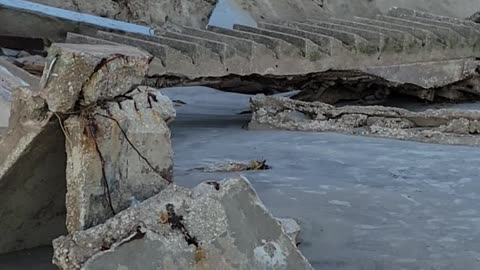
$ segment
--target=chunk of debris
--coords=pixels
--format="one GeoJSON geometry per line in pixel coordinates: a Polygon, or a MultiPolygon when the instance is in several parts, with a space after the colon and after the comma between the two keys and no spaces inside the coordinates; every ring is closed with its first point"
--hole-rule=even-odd
{"type": "Polygon", "coordinates": [[[265,159],[261,160],[253,160],[247,163],[243,162],[237,162],[231,161],[233,162],[215,164],[204,167],[198,168],[196,169],[201,170],[207,172],[229,172],[250,171],[267,170],[271,169],[271,166],[267,164],[265,159]]]}
{"type": "Polygon", "coordinates": [[[67,44],[53,44],[50,48],[45,67],[41,81],[42,93],[46,100],[50,110],[59,113],[72,113],[79,106],[87,107],[95,104],[99,101],[114,99],[131,91],[143,81],[147,73],[152,56],[147,53],[135,48],[126,46],[67,44]]]}
{"type": "Polygon", "coordinates": [[[249,128],[253,129],[276,128],[301,131],[338,132],[352,134],[365,135],[443,144],[480,145],[480,111],[466,111],[449,109],[429,110],[421,112],[415,112],[399,108],[376,106],[349,106],[337,107],[319,102],[303,102],[281,97],[258,95],[251,99],[250,105],[253,113],[249,128]]]}
{"type": "Polygon", "coordinates": [[[32,56],[27,56],[14,59],[13,63],[18,66],[32,74],[37,76],[41,76],[43,72],[45,63],[45,58],[39,55],[30,55],[32,56]]]}
{"type": "Polygon", "coordinates": [[[480,11],[478,11],[466,19],[472,21],[476,23],[480,23],[480,11]]]}
{"type": "Polygon", "coordinates": [[[172,185],[158,194],[135,207],[123,211],[105,223],[84,231],[79,231],[67,236],[63,236],[53,241],[54,251],[53,262],[63,270],[83,269],[87,270],[100,269],[140,269],[144,270],[165,269],[285,269],[313,269],[302,255],[293,242],[261,202],[245,177],[218,182],[221,187],[217,192],[207,184],[201,184],[192,190],[172,185]]]}
{"type": "Polygon", "coordinates": [[[298,237],[300,233],[301,229],[301,228],[296,220],[292,218],[276,218],[279,223],[280,221],[280,223],[285,231],[287,233],[297,246],[300,244],[298,237]]]}

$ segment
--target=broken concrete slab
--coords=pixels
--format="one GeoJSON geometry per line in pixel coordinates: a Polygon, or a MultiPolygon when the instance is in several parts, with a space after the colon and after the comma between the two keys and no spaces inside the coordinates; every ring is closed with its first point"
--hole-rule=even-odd
{"type": "Polygon", "coordinates": [[[4,59],[0,59],[0,127],[7,127],[10,115],[10,108],[12,92],[18,87],[30,87],[36,89],[38,85],[39,80],[25,71],[12,64],[4,59]]]}
{"type": "Polygon", "coordinates": [[[99,45],[73,44],[53,44],[50,49],[41,81],[42,93],[51,111],[63,113],[71,112],[78,102],[83,106],[89,106],[100,100],[107,100],[129,92],[133,86],[140,85],[148,71],[149,64],[152,59],[151,55],[136,48],[125,46],[99,45]]]}
{"type": "Polygon", "coordinates": [[[66,199],[67,215],[66,221],[69,232],[86,229],[96,225],[102,223],[117,213],[129,207],[132,200],[138,200],[142,201],[158,193],[173,180],[173,152],[171,148],[170,133],[166,123],[174,119],[175,115],[174,104],[153,89],[145,88],[138,88],[129,94],[114,101],[108,102],[103,105],[83,114],[71,116],[65,121],[67,160],[67,195],[66,199]]]}
{"type": "Polygon", "coordinates": [[[49,244],[52,239],[66,232],[65,225],[65,153],[64,138],[58,122],[46,108],[44,100],[27,88],[18,88],[13,93],[12,111],[9,128],[3,136],[0,142],[0,201],[0,231],[4,233],[0,239],[0,253],[4,253],[49,244]]]}
{"type": "Polygon", "coordinates": [[[362,135],[383,137],[424,142],[444,144],[480,145],[480,139],[478,127],[480,122],[480,112],[444,109],[438,110],[427,110],[420,113],[398,108],[378,106],[351,106],[337,107],[319,102],[303,102],[281,97],[258,95],[251,99],[252,119],[249,125],[251,129],[274,128],[302,131],[336,132],[362,135]]]}
{"type": "Polygon", "coordinates": [[[0,191],[8,193],[0,198],[0,218],[7,221],[0,223],[0,231],[13,232],[0,240],[0,253],[48,244],[53,238],[65,233],[65,215],[69,231],[79,230],[96,225],[115,213],[128,207],[132,201],[143,200],[157,193],[172,181],[172,154],[169,131],[167,124],[175,118],[175,111],[172,102],[154,89],[136,86],[147,72],[150,55],[131,47],[113,46],[88,46],[65,44],[54,46],[45,69],[50,75],[45,76],[40,92],[24,88],[15,89],[8,131],[0,143],[0,191]],[[112,213],[106,213],[105,209],[114,209],[112,213]]]}
{"type": "Polygon", "coordinates": [[[245,177],[218,182],[219,185],[201,184],[192,190],[172,185],[157,195],[137,206],[127,209],[105,223],[85,231],[76,232],[70,235],[61,237],[53,241],[54,251],[54,263],[64,270],[83,269],[87,270],[104,269],[201,269],[313,269],[302,255],[280,225],[267,210],[245,177]]]}

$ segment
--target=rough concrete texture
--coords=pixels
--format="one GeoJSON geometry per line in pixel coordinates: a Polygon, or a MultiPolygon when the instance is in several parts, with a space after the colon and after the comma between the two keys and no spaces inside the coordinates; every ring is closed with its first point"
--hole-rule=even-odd
{"type": "Polygon", "coordinates": [[[42,88],[41,93],[46,100],[50,110],[54,112],[71,113],[76,105],[89,106],[98,101],[112,99],[128,92],[141,83],[147,73],[151,59],[151,55],[136,48],[124,46],[100,45],[58,44],[53,44],[50,49],[40,84],[42,88]]]}
{"type": "Polygon", "coordinates": [[[172,102],[163,96],[147,88],[142,87],[114,101],[109,102],[84,114],[69,117],[64,123],[67,138],[66,142],[67,156],[67,192],[66,200],[67,214],[67,227],[70,232],[86,229],[103,222],[120,211],[125,209],[137,200],[142,201],[161,191],[168,183],[172,181],[173,153],[171,148],[170,133],[166,123],[174,119],[175,113],[172,102]]]}
{"type": "Polygon", "coordinates": [[[13,94],[12,111],[9,128],[0,141],[0,188],[1,192],[0,201],[0,231],[3,232],[0,238],[0,253],[2,253],[44,245],[48,245],[52,239],[65,233],[65,162],[66,158],[63,134],[57,121],[47,109],[44,100],[27,88],[17,88],[13,94]]]}
{"type": "Polygon", "coordinates": [[[204,27],[208,23],[208,19],[215,5],[216,0],[202,0],[192,1],[170,0],[138,0],[116,1],[112,0],[90,1],[85,1],[71,0],[67,1],[61,0],[34,0],[34,2],[84,13],[145,25],[161,27],[167,24],[175,24],[192,26],[198,28],[204,27]]]}
{"type": "Polygon", "coordinates": [[[295,246],[293,242],[264,206],[249,183],[245,178],[236,178],[224,181],[204,183],[191,190],[172,185],[157,195],[137,206],[127,209],[105,223],[85,231],[77,232],[54,240],[54,263],[64,270],[77,269],[178,269],[313,269],[295,246]]]}
{"type": "Polygon", "coordinates": [[[434,110],[428,110],[421,112],[414,112],[398,108],[378,106],[351,106],[337,107],[319,102],[303,102],[281,97],[259,95],[251,98],[252,119],[249,125],[251,129],[264,128],[278,128],[303,131],[321,131],[326,132],[331,131],[354,134],[394,138],[398,139],[447,144],[480,145],[480,113],[476,111],[467,111],[446,109],[434,110]]]}

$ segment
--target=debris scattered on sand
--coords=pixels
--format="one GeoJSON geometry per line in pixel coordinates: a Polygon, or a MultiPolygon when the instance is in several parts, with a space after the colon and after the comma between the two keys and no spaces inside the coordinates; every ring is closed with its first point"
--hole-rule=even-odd
{"type": "Polygon", "coordinates": [[[233,161],[226,163],[221,163],[210,165],[204,167],[196,168],[197,170],[201,170],[205,172],[230,172],[249,171],[253,171],[268,170],[272,168],[269,164],[268,166],[266,159],[260,160],[253,160],[249,162],[245,162],[233,161]]]}

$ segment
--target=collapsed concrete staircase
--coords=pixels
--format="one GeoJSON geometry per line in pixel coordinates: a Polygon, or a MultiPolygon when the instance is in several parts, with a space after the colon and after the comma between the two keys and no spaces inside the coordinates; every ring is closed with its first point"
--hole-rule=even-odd
{"type": "Polygon", "coordinates": [[[242,75],[257,74],[286,75],[303,74],[333,70],[360,70],[393,82],[413,84],[425,88],[440,87],[466,78],[474,74],[478,64],[476,57],[480,56],[480,26],[469,21],[438,16],[432,14],[394,7],[385,15],[380,15],[375,18],[364,18],[356,17],[348,20],[330,17],[321,17],[300,22],[292,21],[258,22],[258,28],[239,25],[235,25],[233,30],[210,26],[205,30],[182,27],[169,31],[161,30],[155,35],[150,36],[139,34],[98,31],[94,34],[86,35],[68,33],[66,43],[116,44],[125,44],[142,48],[157,58],[149,74],[158,76],[171,75],[191,78],[212,77],[221,77],[231,74],[242,75]]]}

